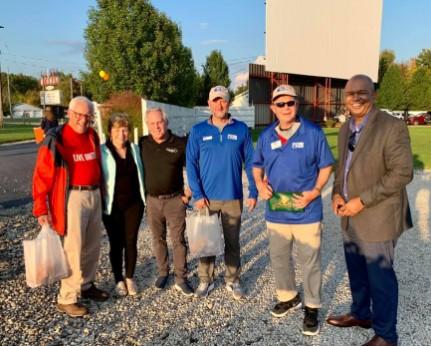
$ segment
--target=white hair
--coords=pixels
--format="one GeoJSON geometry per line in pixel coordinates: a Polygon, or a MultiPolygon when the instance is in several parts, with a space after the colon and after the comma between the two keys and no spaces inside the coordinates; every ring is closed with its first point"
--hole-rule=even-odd
{"type": "Polygon", "coordinates": [[[93,104],[87,97],[83,96],[77,96],[72,99],[69,104],[69,109],[73,109],[74,105],[78,103],[83,103],[87,104],[92,115],[93,113],[94,115],[94,106],[93,104]]]}
{"type": "Polygon", "coordinates": [[[162,116],[162,118],[168,125],[168,118],[166,113],[162,108],[158,107],[154,107],[146,110],[144,118],[144,120],[147,124],[148,118],[148,114],[152,112],[160,112],[162,116]]]}

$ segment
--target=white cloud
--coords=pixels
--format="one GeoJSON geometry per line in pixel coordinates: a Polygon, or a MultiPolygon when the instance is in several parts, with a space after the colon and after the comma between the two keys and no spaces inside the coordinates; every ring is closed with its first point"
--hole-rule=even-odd
{"type": "Polygon", "coordinates": [[[255,64],[266,65],[266,57],[264,56],[258,56],[254,62],[255,64]]]}
{"type": "Polygon", "coordinates": [[[246,83],[249,77],[249,75],[248,71],[243,71],[245,72],[240,72],[236,74],[232,83],[232,87],[234,91],[237,87],[238,87],[246,83]]]}
{"type": "Polygon", "coordinates": [[[213,39],[209,40],[201,41],[201,45],[207,45],[220,44],[224,44],[228,42],[227,40],[219,39],[213,39]]]}
{"type": "Polygon", "coordinates": [[[203,22],[199,23],[200,28],[202,29],[206,29],[208,27],[208,23],[206,22],[203,22]]]}

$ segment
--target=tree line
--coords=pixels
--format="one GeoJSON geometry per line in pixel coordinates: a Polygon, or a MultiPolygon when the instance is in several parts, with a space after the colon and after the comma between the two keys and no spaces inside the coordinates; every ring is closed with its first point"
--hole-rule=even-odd
{"type": "Polygon", "coordinates": [[[396,56],[394,52],[390,50],[381,51],[379,65],[379,80],[377,94],[377,102],[380,107],[392,110],[416,110],[431,111],[431,49],[422,49],[418,56],[405,63],[395,63],[396,56]]]}

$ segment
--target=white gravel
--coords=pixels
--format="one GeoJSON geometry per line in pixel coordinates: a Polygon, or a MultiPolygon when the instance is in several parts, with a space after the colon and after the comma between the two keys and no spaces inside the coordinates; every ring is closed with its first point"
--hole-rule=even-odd
{"type": "MultiPolygon", "coordinates": [[[[247,299],[240,302],[233,300],[223,287],[223,267],[219,258],[216,273],[216,288],[206,300],[184,297],[174,290],[172,276],[167,290],[158,290],[152,287],[156,275],[155,262],[152,256],[149,232],[144,223],[139,238],[139,254],[136,277],[141,290],[137,296],[122,298],[113,297],[103,303],[88,302],[92,314],[83,318],[72,319],[56,311],[55,301],[58,284],[34,289],[26,288],[22,252],[22,238],[34,235],[37,231],[36,221],[30,215],[30,205],[20,209],[10,210],[0,210],[0,345],[247,345],[360,345],[373,336],[373,332],[356,328],[338,329],[322,324],[320,335],[313,337],[302,336],[301,331],[303,312],[299,309],[280,319],[271,317],[269,310],[275,302],[275,293],[263,216],[263,204],[259,203],[258,209],[250,214],[244,212],[241,237],[243,270],[242,281],[247,293],[247,299]]],[[[396,250],[396,267],[400,289],[398,329],[402,345],[431,345],[431,256],[430,245],[431,172],[418,172],[408,189],[415,227],[402,236],[396,250]]],[[[330,212],[329,187],[324,192],[324,237],[322,249],[323,288],[323,307],[320,312],[320,320],[324,320],[329,313],[342,313],[349,310],[350,296],[344,260],[338,219],[330,212]]],[[[114,285],[108,258],[108,240],[104,235],[99,271],[97,280],[99,287],[113,291],[114,285]]],[[[191,284],[197,287],[196,260],[189,263],[191,284]]]]}

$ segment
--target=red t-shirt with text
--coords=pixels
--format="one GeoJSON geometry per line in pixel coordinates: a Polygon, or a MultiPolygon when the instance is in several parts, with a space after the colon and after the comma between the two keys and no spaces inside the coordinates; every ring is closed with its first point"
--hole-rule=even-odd
{"type": "Polygon", "coordinates": [[[91,141],[89,133],[80,134],[74,131],[70,125],[66,124],[63,131],[63,156],[68,165],[69,171],[69,185],[98,185],[100,182],[100,165],[97,159],[96,150],[97,150],[95,144],[91,141]]]}

